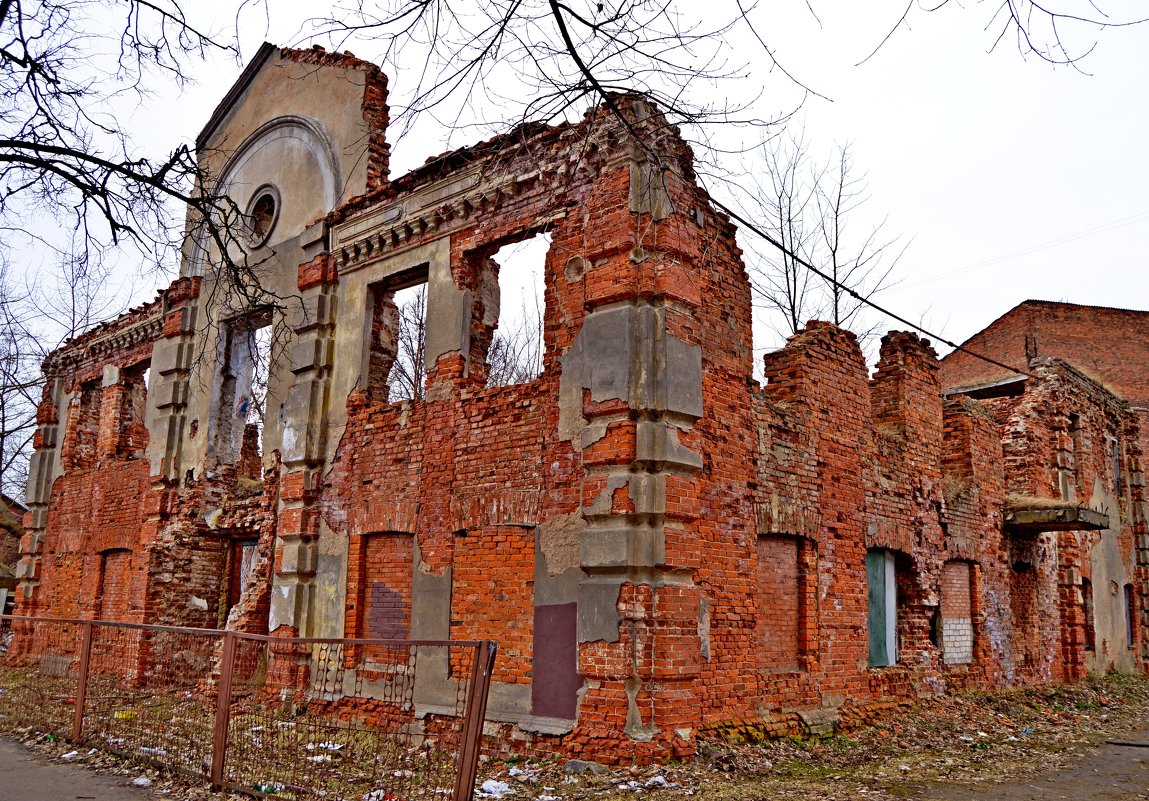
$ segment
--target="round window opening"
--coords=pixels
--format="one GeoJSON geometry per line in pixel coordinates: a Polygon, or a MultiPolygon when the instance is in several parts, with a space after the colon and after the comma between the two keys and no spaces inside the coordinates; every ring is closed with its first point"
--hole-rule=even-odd
{"type": "Polygon", "coordinates": [[[263,244],[268,240],[277,220],[279,209],[279,201],[278,194],[272,186],[263,186],[255,193],[249,206],[247,214],[253,245],[258,246],[263,244]]]}

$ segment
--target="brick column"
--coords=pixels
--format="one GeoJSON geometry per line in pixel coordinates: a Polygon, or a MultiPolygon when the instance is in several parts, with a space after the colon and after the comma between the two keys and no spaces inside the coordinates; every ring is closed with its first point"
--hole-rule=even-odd
{"type": "Polygon", "coordinates": [[[40,577],[40,557],[42,553],[48,512],[47,508],[53,482],[62,472],[61,450],[62,436],[60,409],[66,407],[65,379],[51,373],[51,365],[45,364],[47,374],[41,402],[37,411],[37,428],[33,441],[34,451],[30,459],[26,495],[27,513],[24,520],[25,533],[20,541],[20,557],[16,570],[17,586],[16,614],[35,615],[37,610],[36,592],[40,577]]]}
{"type": "MultiPolygon", "coordinates": [[[[334,329],[334,293],[338,279],[332,255],[320,251],[308,262],[299,266],[298,284],[302,303],[293,305],[291,323],[294,334],[289,360],[294,379],[285,403],[280,495],[269,623],[269,631],[285,636],[305,634],[308,626],[318,555],[319,511],[316,504],[325,444],[325,411],[328,402],[334,329]]],[[[312,231],[314,248],[321,249],[324,239],[321,227],[312,231]]]]}

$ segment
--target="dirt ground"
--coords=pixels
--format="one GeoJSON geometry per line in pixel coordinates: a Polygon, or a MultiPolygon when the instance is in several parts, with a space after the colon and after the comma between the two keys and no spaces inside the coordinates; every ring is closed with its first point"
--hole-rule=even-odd
{"type": "MultiPolygon", "coordinates": [[[[901,799],[941,801],[976,798],[992,801],[1149,799],[1149,679],[1113,675],[1068,686],[990,695],[968,694],[925,700],[893,710],[873,727],[825,739],[736,745],[702,742],[699,757],[689,762],[608,770],[555,759],[484,758],[479,783],[490,792],[477,791],[476,798],[497,797],[507,801],[577,801],[647,797],[654,801],[727,801],[731,799],[823,799],[827,801],[879,801],[901,799]]],[[[146,775],[152,798],[219,801],[241,797],[212,793],[194,780],[126,762],[106,754],[82,750],[69,760],[127,782],[146,775]]],[[[56,760],[72,746],[28,731],[8,735],[29,745],[42,761],[56,760]]]]}

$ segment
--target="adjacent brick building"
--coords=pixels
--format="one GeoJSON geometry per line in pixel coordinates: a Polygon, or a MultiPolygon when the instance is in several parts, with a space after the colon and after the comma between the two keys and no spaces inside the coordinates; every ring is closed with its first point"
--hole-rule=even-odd
{"type": "MultiPolygon", "coordinates": [[[[441,156],[395,181],[387,176],[386,79],[375,67],[348,56],[264,47],[197,140],[205,171],[251,220],[243,236],[260,288],[220,280],[212,244],[192,222],[181,278],[151,303],[82,336],[48,358],[20,566],[19,612],[209,626],[286,635],[495,639],[501,644],[488,715],[519,743],[610,761],[690,753],[700,732],[776,734],[822,731],[859,722],[877,705],[961,687],[993,688],[1072,679],[1091,669],[1143,669],[1147,554],[1138,419],[1125,400],[1065,361],[1034,361],[1019,393],[983,400],[942,392],[939,363],[929,343],[905,332],[888,334],[871,378],[853,334],[815,322],[766,359],[766,385],[751,380],[751,291],[731,226],[695,181],[690,148],[648,103],[618,96],[627,124],[598,109],[573,124],[521,126],[507,135],[441,156]],[[488,358],[500,301],[499,248],[546,231],[542,374],[518,385],[488,386],[488,358]],[[426,284],[425,383],[421,399],[391,401],[385,379],[397,354],[396,290],[426,284]],[[266,397],[253,392],[261,347],[271,351],[266,397]]],[[[415,683],[416,716],[441,707],[433,679],[415,683]]],[[[291,676],[307,682],[306,654],[291,676]]]]}

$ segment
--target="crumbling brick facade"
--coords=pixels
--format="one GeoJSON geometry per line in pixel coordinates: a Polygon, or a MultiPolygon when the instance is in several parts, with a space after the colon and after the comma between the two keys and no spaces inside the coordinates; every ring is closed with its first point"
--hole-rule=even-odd
{"type": "MultiPolygon", "coordinates": [[[[654,108],[637,98],[618,97],[627,125],[597,109],[575,124],[523,126],[500,138],[438,157],[394,182],[386,178],[385,83],[377,69],[347,56],[264,48],[198,140],[206,167],[242,208],[273,209],[253,250],[268,297],[290,302],[231,308],[207,247],[191,243],[182,277],[155,302],[72,342],[49,359],[20,569],[20,612],[238,628],[287,636],[495,639],[501,644],[488,713],[518,744],[613,762],[689,754],[700,732],[763,737],[859,724],[872,709],[917,695],[1073,679],[1087,670],[1142,669],[1146,555],[1138,419],[1121,399],[1063,362],[1042,363],[1017,396],[984,400],[944,393],[930,343],[900,331],[887,335],[872,378],[851,333],[814,322],[765,360],[766,385],[752,381],[750,287],[731,226],[694,180],[691,151],[654,108]],[[522,384],[488,387],[488,363],[499,299],[498,248],[544,231],[551,237],[545,263],[542,374],[522,384]],[[422,398],[392,401],[382,379],[396,354],[395,290],[426,284],[425,381],[422,398]],[[257,331],[273,330],[266,397],[253,396],[257,331]],[[1117,623],[1127,586],[1140,611],[1126,641],[1117,623]],[[267,409],[259,426],[247,417],[253,402],[267,409]],[[293,96],[275,96],[293,78],[293,96]]],[[[268,681],[307,682],[306,656],[282,648],[268,681]]],[[[433,679],[416,684],[416,715],[441,707],[433,679]]]]}

